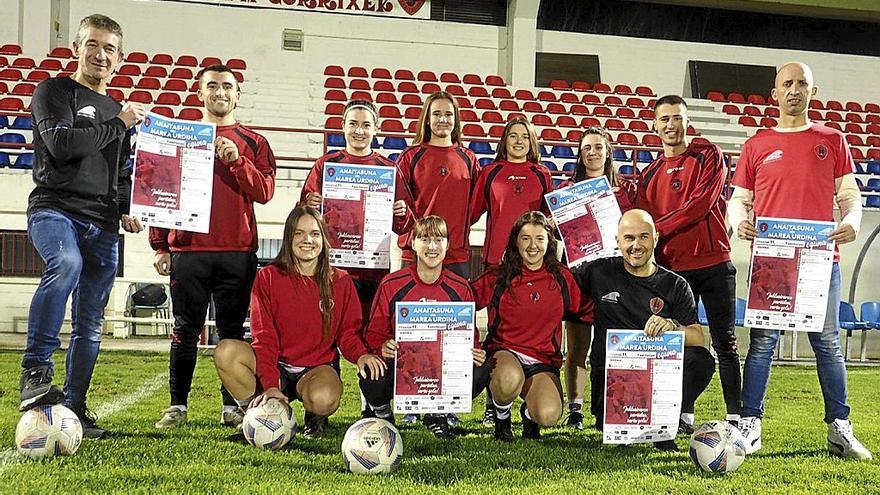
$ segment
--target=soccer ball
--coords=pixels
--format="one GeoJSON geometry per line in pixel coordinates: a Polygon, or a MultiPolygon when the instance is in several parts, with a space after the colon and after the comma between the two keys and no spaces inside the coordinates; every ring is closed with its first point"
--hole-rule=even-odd
{"type": "Polygon", "coordinates": [[[390,473],[396,470],[403,458],[403,450],[402,439],[397,429],[388,421],[377,418],[366,418],[356,422],[348,429],[343,439],[341,448],[343,460],[349,471],[358,474],[371,474],[390,473]]]}
{"type": "Polygon", "coordinates": [[[738,429],[725,421],[710,421],[698,427],[691,437],[689,450],[690,456],[697,466],[708,472],[723,473],[734,471],[741,465],[746,455],[745,441],[738,429]]]}
{"type": "Polygon", "coordinates": [[[275,399],[271,399],[257,406],[247,410],[242,423],[242,431],[247,442],[262,449],[277,450],[287,444],[294,435],[296,428],[296,420],[292,410],[289,405],[275,399]]]}
{"type": "Polygon", "coordinates": [[[71,455],[75,453],[81,444],[83,434],[81,422],[74,412],[61,405],[45,405],[26,411],[18,423],[15,434],[15,440],[18,452],[30,458],[39,458],[56,455],[71,455]]]}

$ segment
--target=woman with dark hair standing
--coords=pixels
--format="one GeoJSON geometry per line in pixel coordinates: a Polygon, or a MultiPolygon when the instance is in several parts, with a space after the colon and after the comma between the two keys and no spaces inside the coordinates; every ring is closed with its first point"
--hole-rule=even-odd
{"type": "Polygon", "coordinates": [[[521,216],[514,225],[500,264],[490,269],[473,283],[477,309],[488,307],[488,331],[484,344],[490,359],[490,388],[495,409],[495,438],[502,441],[513,440],[510,410],[517,395],[525,399],[521,409],[523,438],[540,438],[540,426],[553,426],[562,415],[562,388],[560,383],[562,320],[565,316],[576,320],[581,313],[581,294],[570,272],[556,258],[556,240],[546,216],[538,211],[530,211],[521,216]]]}
{"type": "Polygon", "coordinates": [[[281,250],[273,262],[257,274],[251,296],[251,324],[252,344],[236,340],[222,340],[214,352],[214,362],[222,382],[241,406],[256,406],[270,399],[276,399],[286,403],[300,398],[306,411],[303,434],[308,439],[322,436],[328,418],[339,406],[342,388],[339,372],[339,351],[360,370],[368,369],[375,377],[386,367],[383,360],[367,351],[361,335],[362,321],[360,306],[352,279],[346,272],[329,266],[329,246],[326,241],[327,228],[319,212],[310,206],[300,206],[293,209],[286,220],[281,250]]]}

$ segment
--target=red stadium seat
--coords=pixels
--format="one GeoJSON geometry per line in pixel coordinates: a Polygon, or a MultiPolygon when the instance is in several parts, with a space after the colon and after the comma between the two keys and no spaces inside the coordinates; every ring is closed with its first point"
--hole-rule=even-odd
{"type": "Polygon", "coordinates": [[[343,128],[343,118],[334,116],[333,117],[329,117],[325,120],[324,129],[332,129],[337,130],[343,128]]]}
{"type": "Polygon", "coordinates": [[[150,66],[144,71],[143,75],[148,77],[161,78],[166,78],[168,75],[166,68],[161,66],[150,66]]]}
{"type": "Polygon", "coordinates": [[[628,97],[625,103],[627,107],[635,109],[638,108],[642,108],[645,106],[644,102],[641,98],[635,97],[628,97]]]}
{"type": "Polygon", "coordinates": [[[342,67],[337,65],[329,65],[325,67],[323,74],[327,76],[344,76],[345,73],[342,67]]]}
{"type": "Polygon", "coordinates": [[[508,112],[512,111],[517,112],[522,110],[518,102],[514,100],[501,100],[499,103],[499,109],[503,111],[508,111],[508,112]]]}
{"type": "Polygon", "coordinates": [[[422,85],[421,92],[423,94],[431,94],[436,92],[441,91],[441,87],[437,83],[431,82],[427,82],[422,85]]]}
{"type": "Polygon", "coordinates": [[[569,128],[578,127],[577,121],[574,118],[567,115],[561,115],[556,119],[556,124],[558,127],[569,128]]]}
{"type": "Polygon", "coordinates": [[[570,89],[570,87],[567,81],[563,80],[557,80],[559,79],[555,80],[551,80],[550,84],[550,88],[556,90],[565,90],[570,89]]]}
{"type": "Polygon", "coordinates": [[[455,96],[465,96],[466,92],[464,91],[463,87],[457,84],[449,84],[445,87],[445,91],[455,96]]]}
{"type": "Polygon", "coordinates": [[[369,92],[365,91],[353,91],[350,95],[350,99],[355,100],[373,101],[373,97],[369,92]]]}
{"type": "Polygon", "coordinates": [[[146,104],[153,104],[153,99],[151,93],[147,91],[141,90],[134,90],[129,93],[127,100],[129,101],[141,103],[146,104]]]}
{"type": "Polygon", "coordinates": [[[614,115],[610,108],[602,106],[597,106],[593,108],[592,115],[599,117],[610,117],[614,115]]]}
{"type": "Polygon", "coordinates": [[[46,71],[58,71],[62,70],[63,66],[60,60],[56,59],[48,58],[43,60],[37,65],[37,69],[40,69],[46,71]]]}
{"type": "Polygon", "coordinates": [[[175,65],[179,66],[190,67],[198,67],[198,61],[196,57],[191,55],[181,55],[176,59],[175,65]]]}
{"type": "Polygon", "coordinates": [[[24,80],[28,82],[38,83],[48,79],[52,76],[47,71],[43,70],[32,70],[27,76],[24,80]]]}
{"type": "Polygon", "coordinates": [[[414,81],[415,77],[411,71],[406,69],[397,69],[394,74],[394,78],[398,80],[403,80],[414,81]]]}
{"type": "Polygon", "coordinates": [[[643,96],[656,96],[656,95],[653,90],[649,87],[645,86],[636,86],[635,91],[636,95],[643,96]]]}
{"type": "Polygon", "coordinates": [[[479,75],[475,74],[465,74],[463,77],[462,82],[466,84],[477,85],[483,85],[483,80],[479,75]]]}
{"type": "Polygon", "coordinates": [[[610,118],[605,120],[604,127],[609,130],[625,130],[626,128],[622,121],[618,119],[614,118],[610,118]]]}
{"type": "Polygon", "coordinates": [[[386,105],[380,107],[379,112],[379,118],[387,118],[402,119],[403,117],[399,110],[396,106],[386,105]]]}
{"type": "Polygon", "coordinates": [[[179,95],[173,92],[164,92],[159,94],[155,101],[156,104],[161,105],[176,106],[180,106],[182,102],[179,95]]]}
{"type": "Polygon", "coordinates": [[[625,107],[618,107],[615,111],[615,116],[619,118],[626,119],[635,119],[636,117],[635,113],[632,109],[625,107]]]}
{"type": "Polygon", "coordinates": [[[572,104],[569,109],[569,113],[572,115],[577,115],[582,116],[591,115],[587,107],[583,105],[579,104],[572,104]]]}
{"type": "Polygon", "coordinates": [[[843,120],[842,116],[838,112],[834,111],[827,111],[825,114],[825,119],[831,121],[838,122],[842,122],[843,120]]]}
{"type": "Polygon", "coordinates": [[[109,87],[124,88],[133,88],[133,82],[131,77],[123,75],[116,75],[118,76],[113,76],[111,80],[108,84],[109,87]]]}
{"type": "Polygon", "coordinates": [[[5,67],[8,65],[8,61],[7,57],[3,56],[0,56],[0,67],[5,67]]]}
{"type": "Polygon", "coordinates": [[[11,97],[8,97],[0,99],[0,111],[19,112],[24,110],[24,105],[22,101],[18,98],[11,97]]]}
{"type": "Polygon", "coordinates": [[[821,110],[825,109],[825,107],[821,100],[815,99],[811,99],[809,103],[809,107],[810,109],[821,110]]]}
{"type": "MultiPolygon", "coordinates": [[[[149,60],[147,54],[143,52],[134,51],[126,54],[125,58],[125,62],[135,64],[146,64],[149,60]]],[[[60,58],[75,58],[71,50],[70,56],[66,57],[57,57],[60,58]]],[[[60,48],[53,49],[53,52],[59,49],[60,48]]],[[[51,52],[49,56],[53,56],[51,52]]]]}
{"type": "Polygon", "coordinates": [[[182,67],[178,67],[173,69],[169,75],[170,78],[180,79],[184,79],[189,80],[194,78],[194,75],[191,69],[182,67]]]}
{"type": "Polygon", "coordinates": [[[202,119],[203,114],[201,109],[195,108],[183,108],[178,115],[178,119],[198,121],[202,119]]]}
{"type": "Polygon", "coordinates": [[[750,94],[747,99],[747,103],[754,105],[766,105],[766,101],[764,97],[764,96],[756,94],[750,94]]]}
{"type": "Polygon", "coordinates": [[[364,79],[350,79],[348,85],[348,89],[359,90],[363,90],[367,91],[371,90],[371,86],[369,82],[364,79]]]}
{"type": "Polygon", "coordinates": [[[571,89],[575,91],[581,91],[581,92],[590,90],[590,86],[589,82],[583,81],[574,81],[571,85],[571,89]]]}
{"type": "Polygon", "coordinates": [[[501,123],[501,124],[505,123],[504,119],[499,112],[493,111],[484,111],[481,117],[481,120],[486,123],[501,123]]]}
{"type": "Polygon", "coordinates": [[[393,83],[389,80],[378,80],[373,83],[373,90],[381,92],[396,92],[393,83]]]}
{"type": "Polygon", "coordinates": [[[480,120],[475,111],[468,109],[461,109],[459,117],[462,122],[479,122],[480,120]]]}
{"type": "Polygon", "coordinates": [[[611,93],[612,91],[611,86],[605,83],[598,82],[594,84],[592,88],[594,92],[601,93],[611,93]]]}
{"type": "Polygon", "coordinates": [[[158,53],[154,54],[150,61],[151,64],[160,65],[173,65],[174,61],[171,55],[164,53],[158,53]]]}
{"type": "Polygon", "coordinates": [[[397,105],[399,103],[397,98],[395,94],[390,92],[379,92],[376,96],[376,103],[397,105]]]}
{"type": "Polygon", "coordinates": [[[880,114],[880,105],[879,105],[875,103],[866,103],[864,106],[864,112],[869,113],[871,113],[880,114]]]}
{"type": "Polygon", "coordinates": [[[4,82],[0,81],[0,94],[3,94],[8,92],[8,87],[6,83],[7,82],[4,82]]]}
{"type": "Polygon", "coordinates": [[[557,101],[556,94],[551,91],[542,90],[538,92],[537,97],[538,100],[541,101],[553,102],[557,101]]]}
{"type": "Polygon", "coordinates": [[[569,113],[565,106],[559,103],[548,103],[546,107],[547,113],[554,114],[567,114],[569,113]]]}
{"type": "Polygon", "coordinates": [[[638,114],[638,118],[644,120],[653,120],[655,116],[655,114],[653,110],[649,108],[645,108],[640,110],[638,114]]]}
{"type": "Polygon", "coordinates": [[[468,91],[468,95],[475,98],[489,98],[490,96],[485,87],[481,86],[472,86],[468,91]]]}
{"type": "Polygon", "coordinates": [[[504,80],[501,76],[497,75],[488,75],[485,79],[485,84],[491,86],[504,86],[506,85],[504,80]]]}
{"type": "Polygon", "coordinates": [[[232,71],[233,75],[238,83],[240,84],[244,82],[244,74],[238,71],[232,71]]]}
{"type": "Polygon", "coordinates": [[[866,145],[873,147],[880,147],[880,135],[870,135],[866,140],[866,145]]]}
{"type": "Polygon", "coordinates": [[[845,138],[847,143],[851,146],[860,146],[858,147],[865,146],[864,141],[861,136],[853,134],[848,134],[845,138]]]}
{"type": "Polygon", "coordinates": [[[693,125],[689,125],[687,129],[687,135],[691,136],[700,135],[700,133],[695,129],[693,125]]]}
{"type": "Polygon", "coordinates": [[[821,113],[817,110],[808,110],[808,118],[811,120],[816,121],[820,121],[825,120],[821,113]]]}
{"type": "Polygon", "coordinates": [[[768,117],[778,118],[780,115],[778,108],[769,106],[765,108],[764,115],[768,117]]]}
{"type": "Polygon", "coordinates": [[[459,77],[457,74],[449,72],[445,72],[441,74],[440,79],[441,82],[450,83],[456,83],[456,84],[461,82],[459,77]]]}
{"type": "Polygon", "coordinates": [[[551,128],[547,128],[542,130],[538,138],[543,141],[546,140],[555,141],[559,141],[563,140],[563,136],[558,130],[551,128]]]}
{"type": "Polygon", "coordinates": [[[530,91],[526,89],[519,89],[515,91],[514,96],[517,100],[526,100],[530,101],[535,100],[534,94],[530,91]]]}
{"type": "Polygon", "coordinates": [[[487,135],[481,125],[475,124],[467,124],[462,127],[462,131],[465,136],[478,137],[484,137],[487,135]]]}
{"type": "Polygon", "coordinates": [[[181,105],[188,107],[202,107],[204,103],[200,101],[197,94],[188,94],[181,105]]]}
{"type": "Polygon", "coordinates": [[[113,88],[108,88],[106,91],[106,95],[110,97],[114,100],[118,102],[122,102],[125,98],[124,94],[121,90],[113,88]]]}
{"type": "Polygon", "coordinates": [[[510,92],[507,88],[499,87],[493,89],[491,93],[491,97],[498,99],[509,99],[514,98],[510,92]]]}
{"type": "Polygon", "coordinates": [[[739,124],[748,127],[756,127],[759,125],[758,124],[754,118],[750,116],[741,116],[738,121],[739,124]]]}
{"type": "Polygon", "coordinates": [[[843,111],[844,109],[842,103],[836,100],[828,100],[825,105],[826,110],[843,111]]]}
{"type": "Polygon", "coordinates": [[[614,93],[621,95],[631,95],[635,94],[631,88],[627,85],[623,84],[619,84],[614,87],[614,93]]]}
{"type": "Polygon", "coordinates": [[[247,64],[245,60],[238,58],[231,58],[226,61],[226,66],[233,70],[247,70],[247,64]]]}
{"type": "Polygon", "coordinates": [[[623,105],[623,101],[617,96],[613,95],[609,95],[604,98],[604,104],[610,106],[621,106],[623,105]]]}
{"type": "Polygon", "coordinates": [[[401,121],[396,119],[390,119],[381,122],[381,130],[384,132],[393,132],[402,133],[406,131],[401,121]]]}
{"type": "Polygon", "coordinates": [[[153,113],[166,117],[170,118],[174,118],[174,113],[172,109],[166,106],[154,106],[150,111],[153,113]]]}
{"type": "Polygon", "coordinates": [[[53,47],[46,56],[58,59],[70,59],[74,58],[74,54],[71,48],[65,47],[53,47]]]}
{"type": "Polygon", "coordinates": [[[184,92],[188,90],[188,87],[186,81],[178,79],[167,79],[162,89],[166,91],[175,91],[184,92]]]}
{"type": "Polygon", "coordinates": [[[386,68],[373,68],[370,73],[370,77],[374,79],[392,79],[390,71],[386,68]]]}
{"type": "Polygon", "coordinates": [[[559,97],[559,102],[570,103],[576,103],[580,102],[580,98],[575,93],[571,92],[563,92],[559,97]]]}
{"type": "Polygon", "coordinates": [[[732,103],[736,103],[745,104],[746,102],[745,97],[740,93],[736,92],[732,92],[727,95],[727,100],[732,103]]]}
{"type": "Polygon", "coordinates": [[[356,78],[364,78],[368,77],[368,71],[363,67],[353,66],[348,69],[347,73],[349,77],[356,78]]]}
{"type": "Polygon", "coordinates": [[[424,70],[417,73],[417,81],[437,82],[438,81],[437,77],[435,73],[431,71],[424,70]]]}
{"type": "Polygon", "coordinates": [[[477,99],[474,103],[475,108],[479,109],[488,110],[497,110],[495,103],[490,99],[477,99]]]}
{"type": "Polygon", "coordinates": [[[584,94],[581,101],[585,104],[589,104],[596,105],[601,104],[601,100],[600,99],[597,95],[591,93],[587,93],[585,94],[584,94]]]}
{"type": "Polygon", "coordinates": [[[722,107],[722,112],[729,115],[741,115],[742,113],[740,109],[737,105],[729,104],[724,104],[722,107]]]}
{"type": "Polygon", "coordinates": [[[411,106],[406,108],[404,113],[404,117],[408,119],[419,119],[421,112],[421,108],[415,106],[411,106]]]}
{"type": "Polygon", "coordinates": [[[338,77],[329,77],[325,80],[324,87],[326,88],[345,89],[346,85],[344,80],[338,77]]]}
{"type": "Polygon", "coordinates": [[[762,117],[760,121],[760,125],[767,128],[771,128],[775,127],[777,124],[777,120],[771,117],[762,117]]]}
{"type": "Polygon", "coordinates": [[[340,116],[344,114],[345,105],[341,103],[328,103],[325,107],[325,115],[334,116],[340,116]]]}
{"type": "Polygon", "coordinates": [[[758,117],[762,116],[762,112],[756,106],[750,105],[746,105],[743,109],[743,113],[744,115],[748,115],[756,117],[758,117]]]}
{"type": "Polygon", "coordinates": [[[597,127],[601,126],[601,122],[597,119],[593,117],[585,117],[581,119],[580,126],[584,128],[591,127],[597,127]]]}
{"type": "Polygon", "coordinates": [[[492,125],[489,130],[488,133],[489,137],[496,138],[500,138],[503,136],[504,130],[504,126],[500,125],[492,125]]]}
{"type": "Polygon", "coordinates": [[[516,118],[526,118],[525,114],[524,114],[520,112],[512,112],[508,114],[507,119],[510,120],[516,118]]]}
{"type": "Polygon", "coordinates": [[[706,93],[706,98],[714,102],[722,102],[727,101],[723,94],[721,92],[715,91],[710,91],[706,93]]]}
{"type": "Polygon", "coordinates": [[[419,93],[418,87],[417,87],[414,82],[408,81],[403,81],[399,83],[396,91],[406,93],[419,93]]]}
{"type": "Polygon", "coordinates": [[[617,135],[616,142],[621,145],[630,146],[638,146],[639,142],[638,138],[634,134],[627,132],[622,132],[617,135]]]}
{"type": "Polygon", "coordinates": [[[535,113],[540,113],[544,112],[544,109],[540,102],[534,101],[528,101],[523,104],[522,108],[524,112],[535,113]]]}
{"type": "Polygon", "coordinates": [[[571,142],[580,142],[581,139],[583,135],[583,132],[579,130],[575,129],[573,130],[569,130],[566,135],[566,140],[570,141],[571,142]]]}
{"type": "Polygon", "coordinates": [[[23,82],[15,85],[9,92],[10,95],[19,96],[32,96],[34,91],[36,87],[34,83],[23,82]]]}
{"type": "Polygon", "coordinates": [[[533,125],[538,126],[546,126],[548,127],[553,125],[553,123],[549,116],[541,114],[536,114],[532,116],[531,121],[533,125]]]}
{"type": "Polygon", "coordinates": [[[852,158],[855,160],[863,160],[865,159],[864,155],[860,149],[858,148],[851,148],[850,150],[852,158]]]}
{"type": "Polygon", "coordinates": [[[848,122],[857,123],[863,123],[864,121],[859,113],[851,112],[850,112],[845,115],[844,119],[848,122]]]}
{"type": "Polygon", "coordinates": [[[16,69],[32,69],[38,65],[32,58],[28,57],[19,57],[12,61],[12,62],[9,66],[16,69]]]}
{"type": "Polygon", "coordinates": [[[404,94],[401,98],[401,104],[406,105],[413,105],[422,106],[423,102],[421,98],[418,94],[404,94]]]}
{"type": "Polygon", "coordinates": [[[199,65],[202,68],[204,68],[215,65],[222,65],[223,63],[221,59],[217,57],[209,56],[205,56],[202,60],[199,65]]]}
{"type": "Polygon", "coordinates": [[[139,66],[130,64],[124,64],[117,69],[117,74],[122,75],[137,77],[141,75],[141,70],[139,66]]]}
{"type": "Polygon", "coordinates": [[[16,44],[5,44],[0,47],[0,54],[5,55],[10,55],[14,56],[21,55],[22,51],[20,46],[16,44]]]}
{"type": "Polygon", "coordinates": [[[457,102],[458,102],[460,108],[472,108],[473,106],[470,101],[467,97],[455,97],[457,102]]]}
{"type": "Polygon", "coordinates": [[[872,148],[867,152],[866,157],[867,158],[871,160],[880,160],[880,148],[872,148]]]}
{"type": "Polygon", "coordinates": [[[835,129],[842,132],[843,130],[840,124],[836,122],[831,121],[827,121],[822,123],[825,127],[827,127],[835,129]]]}
{"type": "Polygon", "coordinates": [[[11,81],[18,81],[22,80],[22,74],[21,70],[8,68],[6,69],[0,70],[0,80],[11,81]]]}
{"type": "Polygon", "coordinates": [[[139,79],[136,85],[136,88],[146,90],[158,90],[162,87],[158,79],[150,77],[143,77],[139,79]]]}
{"type": "MultiPolygon", "coordinates": [[[[870,124],[866,126],[866,131],[870,134],[876,135],[880,135],[880,125],[876,124],[870,124]]],[[[872,146],[874,146],[873,143],[872,146]]]]}
{"type": "Polygon", "coordinates": [[[650,132],[650,128],[648,127],[647,123],[641,120],[631,120],[628,125],[628,130],[636,132],[650,132]]]}
{"type": "Polygon", "coordinates": [[[880,124],[880,115],[874,114],[869,114],[865,119],[866,122],[877,124],[880,124]]]}
{"type": "Polygon", "coordinates": [[[661,139],[655,134],[644,134],[642,137],[642,145],[650,147],[661,147],[662,143],[661,139]]]}
{"type": "Polygon", "coordinates": [[[415,133],[418,129],[418,122],[417,120],[413,120],[408,124],[407,128],[407,132],[411,133],[415,133]]]}

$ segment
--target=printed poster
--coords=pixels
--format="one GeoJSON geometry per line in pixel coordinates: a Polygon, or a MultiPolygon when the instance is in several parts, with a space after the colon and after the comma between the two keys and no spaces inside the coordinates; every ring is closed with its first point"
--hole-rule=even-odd
{"type": "Polygon", "coordinates": [[[564,247],[569,268],[573,268],[581,263],[591,261],[595,259],[620,255],[615,238],[621,211],[607,178],[603,177],[588,179],[549,193],[544,196],[555,222],[564,247]]]}

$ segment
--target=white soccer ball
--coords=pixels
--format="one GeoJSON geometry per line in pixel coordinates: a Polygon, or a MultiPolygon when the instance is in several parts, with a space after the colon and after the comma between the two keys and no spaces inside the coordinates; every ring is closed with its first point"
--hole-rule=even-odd
{"type": "Polygon", "coordinates": [[[296,427],[296,419],[290,406],[276,399],[272,399],[247,410],[242,423],[242,431],[247,442],[262,449],[273,450],[278,450],[288,443],[295,433],[296,427]]]}
{"type": "Polygon", "coordinates": [[[702,469],[709,472],[720,473],[735,471],[744,461],[746,454],[745,440],[739,430],[726,421],[710,421],[697,428],[691,437],[689,453],[693,461],[702,469]]]}
{"type": "Polygon", "coordinates": [[[371,474],[390,473],[396,470],[403,458],[403,448],[401,434],[390,422],[377,418],[367,418],[355,422],[347,431],[343,439],[341,447],[343,461],[350,472],[358,474],[371,474]]]}
{"type": "Polygon", "coordinates": [[[17,426],[15,434],[16,447],[18,452],[30,458],[39,458],[57,455],[71,455],[75,453],[81,444],[83,433],[81,422],[74,412],[61,405],[47,405],[34,408],[24,413],[17,426]]]}

